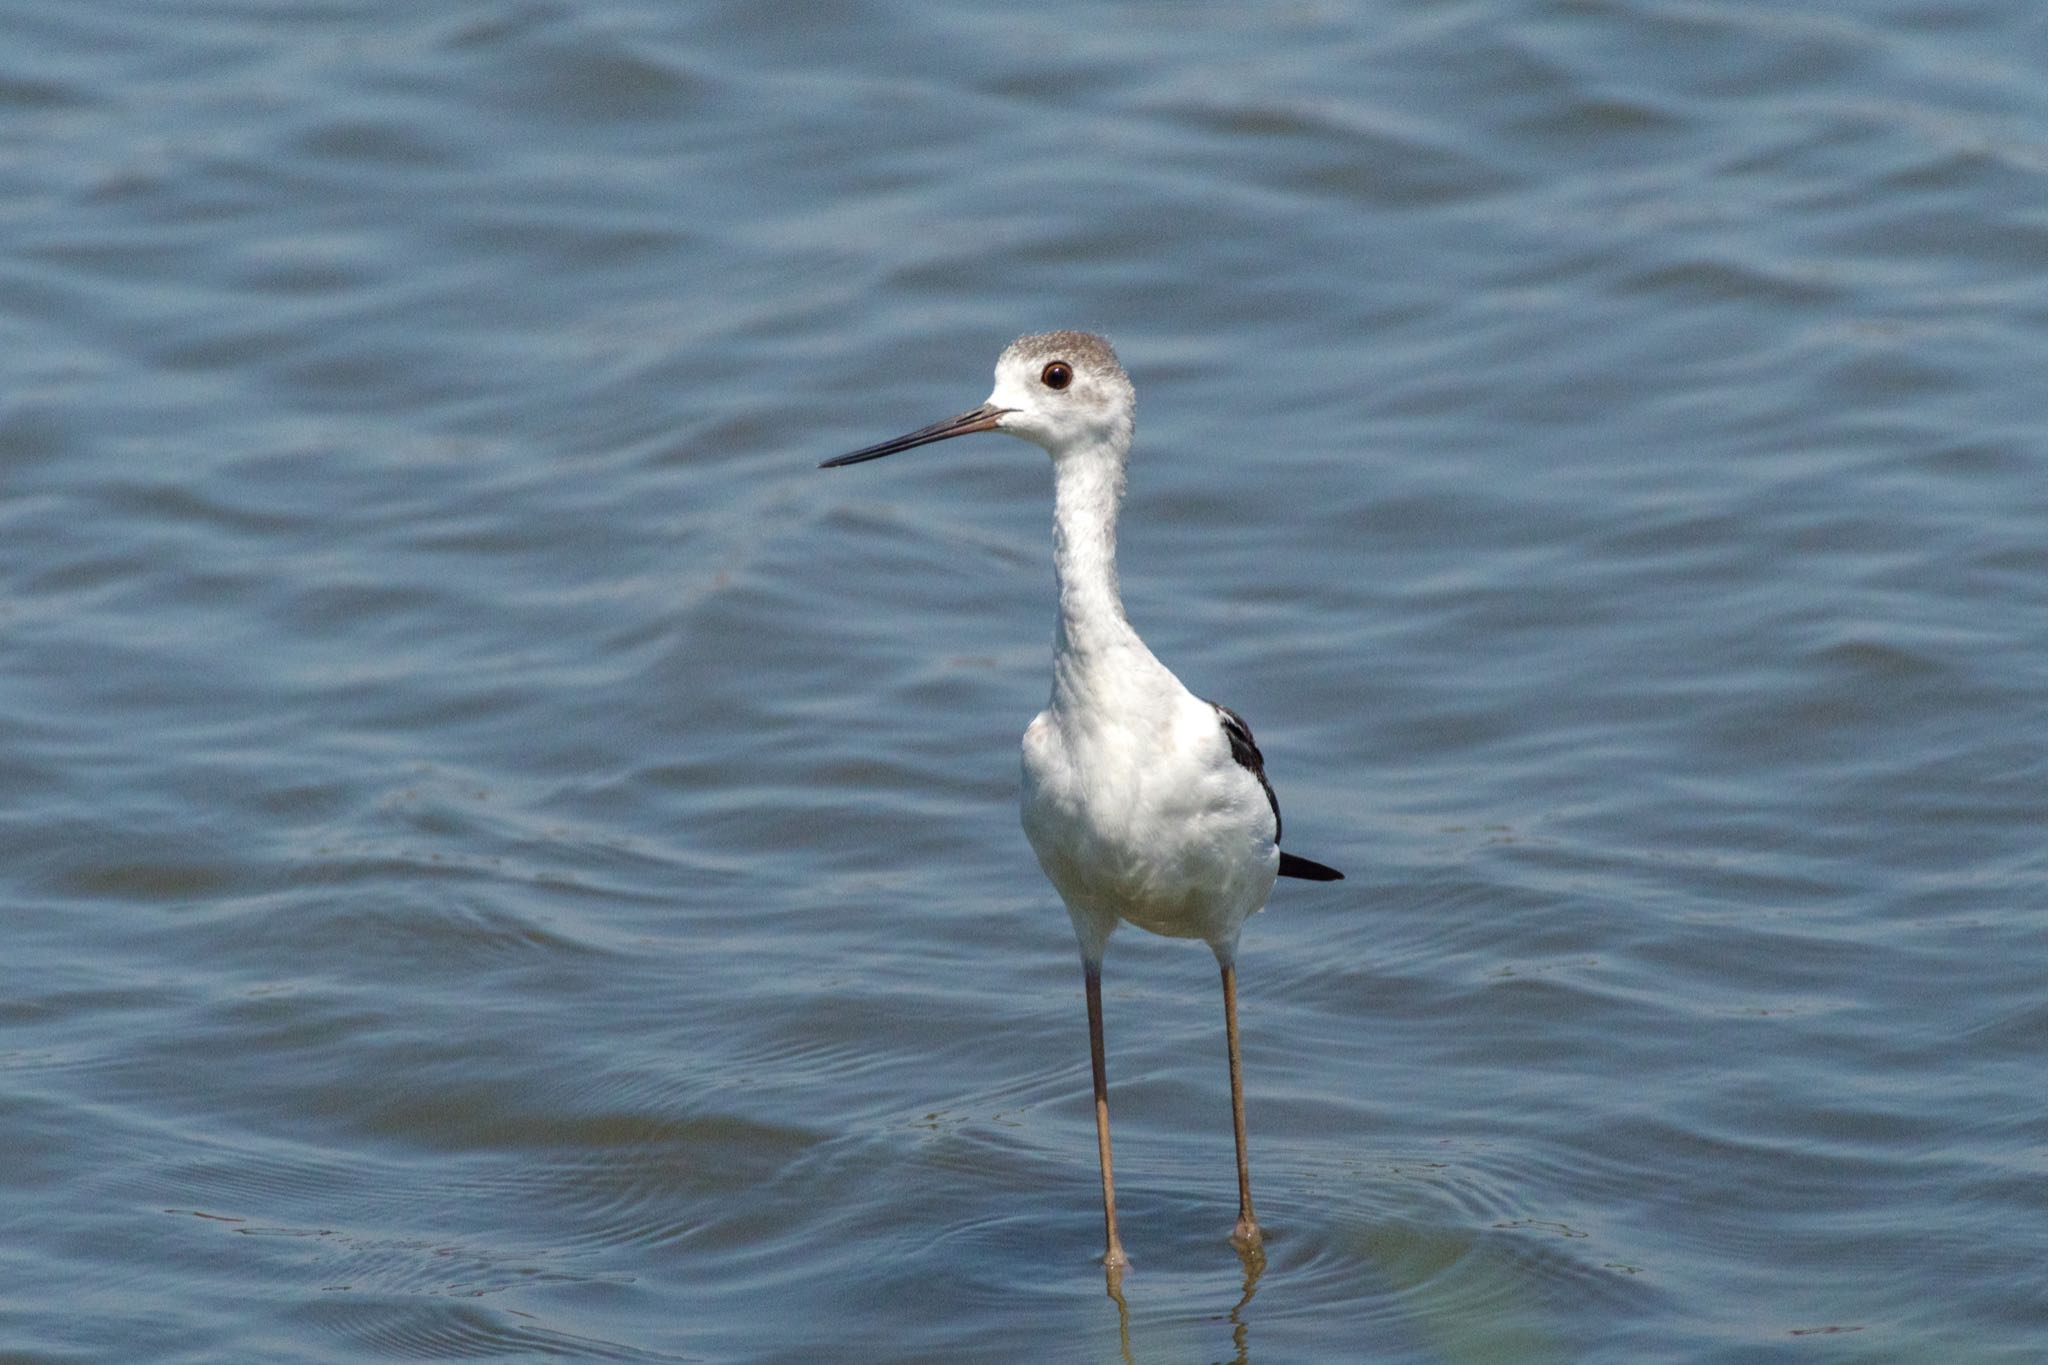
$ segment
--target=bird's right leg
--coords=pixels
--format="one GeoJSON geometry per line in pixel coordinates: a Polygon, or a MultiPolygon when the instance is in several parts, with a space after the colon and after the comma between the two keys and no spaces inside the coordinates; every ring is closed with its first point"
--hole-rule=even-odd
{"type": "Polygon", "coordinates": [[[1084,979],[1088,1017],[1095,1114],[1098,1137],[1104,1211],[1106,1247],[1103,1263],[1112,1276],[1120,1274],[1129,1265],[1117,1232],[1108,1108],[1099,963],[1084,962],[1084,979]]]}

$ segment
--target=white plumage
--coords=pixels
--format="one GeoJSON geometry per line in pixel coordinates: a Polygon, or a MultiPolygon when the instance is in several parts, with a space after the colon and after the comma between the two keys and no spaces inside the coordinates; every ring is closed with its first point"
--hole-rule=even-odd
{"type": "Polygon", "coordinates": [[[1035,442],[1052,457],[1055,479],[1055,562],[1059,601],[1050,702],[1023,735],[1022,822],[1040,864],[1066,904],[1080,944],[1089,1016],[1109,1271],[1116,1275],[1126,1263],[1116,1224],[1102,1039],[1099,973],[1106,944],[1119,923],[1209,943],[1222,971],[1241,1207],[1233,1239],[1247,1255],[1257,1255],[1261,1240],[1250,1197],[1235,1005],[1235,955],[1243,923],[1263,906],[1278,874],[1333,881],[1335,870],[1279,852],[1280,816],[1250,729],[1235,713],[1195,696],[1154,656],[1125,618],[1116,575],[1115,534],[1133,431],[1134,391],[1108,342],[1089,333],[1064,331],[1022,337],[1002,352],[988,402],[970,412],[827,462],[827,467],[855,463],[971,432],[1002,431],[1035,442]]]}

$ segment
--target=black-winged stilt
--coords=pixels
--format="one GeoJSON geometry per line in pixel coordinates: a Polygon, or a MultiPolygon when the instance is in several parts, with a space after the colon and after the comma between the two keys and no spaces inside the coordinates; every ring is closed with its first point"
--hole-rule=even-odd
{"type": "Polygon", "coordinates": [[[1050,703],[1023,735],[1022,825],[1044,871],[1066,903],[1080,945],[1087,1007],[1106,1234],[1105,1264],[1114,1275],[1127,1264],[1116,1221],[1103,1041],[1100,970],[1107,942],[1120,921],[1163,935],[1207,941],[1221,968],[1240,1207],[1232,1240],[1249,1255],[1262,1246],[1250,1192],[1236,1002],[1235,956],[1243,922],[1262,908],[1278,876],[1328,881],[1342,877],[1335,869],[1278,850],[1281,824],[1278,804],[1250,729],[1234,711],[1194,696],[1150,651],[1124,616],[1115,563],[1115,533],[1133,432],[1134,389],[1108,341],[1090,333],[1060,331],[1022,337],[1001,353],[990,398],[972,411],[825,462],[823,468],[853,464],[972,432],[1000,431],[1032,441],[1050,454],[1055,474],[1055,563],[1059,601],[1050,703]]]}

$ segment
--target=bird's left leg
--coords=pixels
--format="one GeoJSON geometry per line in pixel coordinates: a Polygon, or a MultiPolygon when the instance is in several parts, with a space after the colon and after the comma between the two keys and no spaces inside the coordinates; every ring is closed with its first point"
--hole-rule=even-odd
{"type": "Polygon", "coordinates": [[[1253,1251],[1261,1247],[1262,1235],[1254,1213],[1250,1189],[1239,1036],[1237,1017],[1234,961],[1219,952],[1225,1016],[1239,1195],[1239,1214],[1231,1240],[1242,1250],[1253,1251]]]}

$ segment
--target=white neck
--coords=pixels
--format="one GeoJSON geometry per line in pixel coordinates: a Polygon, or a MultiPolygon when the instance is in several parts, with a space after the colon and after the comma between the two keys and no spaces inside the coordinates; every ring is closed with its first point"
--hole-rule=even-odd
{"type": "Polygon", "coordinates": [[[1154,662],[1126,618],[1119,590],[1115,556],[1117,518],[1124,490],[1123,462],[1118,451],[1106,444],[1072,451],[1055,460],[1055,566],[1059,604],[1055,641],[1053,700],[1056,707],[1099,696],[1117,676],[1130,677],[1135,657],[1154,662]]]}

